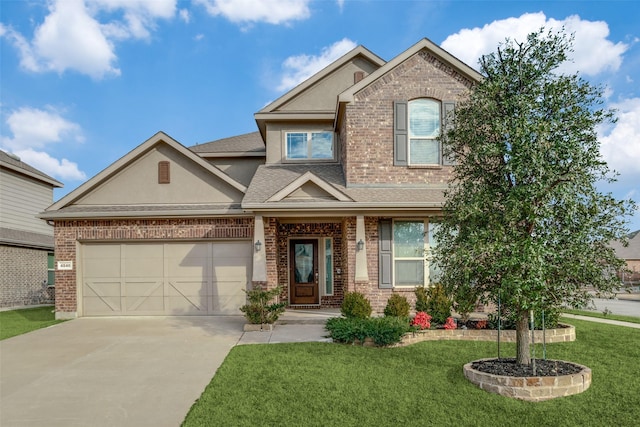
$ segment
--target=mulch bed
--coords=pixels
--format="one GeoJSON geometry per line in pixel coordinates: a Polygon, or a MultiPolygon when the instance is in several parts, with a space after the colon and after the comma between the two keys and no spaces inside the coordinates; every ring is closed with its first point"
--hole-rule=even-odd
{"type": "Polygon", "coordinates": [[[478,371],[495,375],[519,377],[544,376],[558,376],[575,374],[581,371],[581,367],[569,362],[554,360],[535,359],[536,371],[534,375],[531,365],[518,365],[514,358],[504,358],[502,359],[494,359],[474,362],[471,367],[478,371]]]}

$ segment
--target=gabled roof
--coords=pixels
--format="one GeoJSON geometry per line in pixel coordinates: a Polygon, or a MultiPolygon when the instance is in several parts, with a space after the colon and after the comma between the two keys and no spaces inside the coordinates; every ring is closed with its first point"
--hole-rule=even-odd
{"type": "Polygon", "coordinates": [[[155,146],[162,143],[166,144],[184,156],[242,193],[246,193],[247,187],[233,179],[222,171],[163,132],[159,132],[115,162],[73,191],[49,207],[40,217],[47,217],[46,214],[66,207],[89,193],[95,188],[141,156],[149,151],[155,146]]]}
{"type": "Polygon", "coordinates": [[[37,180],[57,188],[62,188],[64,185],[60,182],[38,170],[20,160],[20,158],[12,154],[8,154],[0,149],[0,167],[5,168],[26,176],[32,179],[37,180]]]}
{"type": "Polygon", "coordinates": [[[283,188],[268,199],[267,202],[276,202],[281,201],[291,194],[307,185],[311,183],[322,191],[326,195],[324,198],[332,199],[335,201],[353,201],[347,196],[338,190],[330,184],[321,178],[308,171],[283,188]]]}
{"type": "Polygon", "coordinates": [[[382,66],[359,82],[350,87],[339,95],[338,100],[339,103],[352,102],[354,94],[366,87],[406,60],[425,48],[442,61],[450,65],[464,76],[470,80],[478,82],[483,78],[481,74],[449,53],[445,50],[427,38],[424,38],[382,66]]]}
{"type": "Polygon", "coordinates": [[[254,132],[217,140],[192,146],[188,148],[203,157],[241,157],[264,156],[266,151],[264,141],[258,131],[254,132]]]}
{"type": "Polygon", "coordinates": [[[346,210],[371,212],[401,210],[409,214],[411,210],[440,209],[444,201],[444,190],[447,185],[375,185],[352,187],[347,187],[341,165],[330,164],[324,165],[316,164],[296,165],[278,164],[276,165],[261,165],[257,170],[242,203],[243,209],[261,211],[279,211],[294,215],[306,212],[316,213],[323,212],[340,212],[346,210]],[[298,200],[287,198],[287,196],[308,183],[318,185],[333,197],[325,197],[314,199],[298,200]]]}
{"type": "Polygon", "coordinates": [[[334,121],[335,110],[319,111],[311,111],[289,112],[278,111],[278,109],[311,88],[330,75],[357,57],[361,57],[377,67],[381,67],[385,61],[364,47],[360,45],[350,51],[298,85],[264,107],[254,115],[257,124],[261,134],[264,136],[265,132],[265,121],[276,118],[280,120],[301,119],[334,121]]]}

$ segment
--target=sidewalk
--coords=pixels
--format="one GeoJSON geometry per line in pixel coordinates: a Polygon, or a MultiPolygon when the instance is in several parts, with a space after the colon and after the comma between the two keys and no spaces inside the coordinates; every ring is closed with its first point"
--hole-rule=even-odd
{"type": "Polygon", "coordinates": [[[331,338],[327,338],[328,332],[324,327],[326,320],[332,317],[340,317],[340,309],[327,309],[323,310],[288,310],[281,316],[272,330],[249,332],[244,332],[237,345],[248,344],[262,344],[275,343],[298,342],[332,342],[331,338]]]}
{"type": "Polygon", "coordinates": [[[609,319],[597,318],[595,317],[576,315],[564,313],[563,312],[562,317],[594,322],[599,323],[609,324],[619,326],[629,327],[633,328],[640,329],[640,324],[609,319]]]}

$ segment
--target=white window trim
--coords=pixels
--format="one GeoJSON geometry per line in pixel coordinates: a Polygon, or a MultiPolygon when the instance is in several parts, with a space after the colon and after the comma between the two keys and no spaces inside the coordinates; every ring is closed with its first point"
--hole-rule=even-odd
{"type": "Polygon", "coordinates": [[[442,101],[432,98],[424,97],[426,98],[418,98],[407,101],[407,145],[406,149],[407,157],[407,165],[410,167],[426,167],[441,166],[443,163],[442,148],[439,139],[442,132],[442,101]],[[411,128],[410,124],[411,118],[411,106],[414,101],[423,100],[423,99],[432,101],[439,104],[439,113],[440,129],[437,137],[414,137],[411,132],[411,128]],[[438,161],[435,163],[412,163],[411,158],[411,139],[415,140],[434,141],[438,144],[438,161]]]}
{"type": "Polygon", "coordinates": [[[283,132],[283,139],[282,143],[283,149],[283,162],[288,163],[307,163],[311,162],[316,163],[333,163],[337,161],[336,136],[334,130],[321,129],[316,130],[287,130],[283,132]],[[315,133],[332,133],[332,157],[330,158],[315,159],[311,157],[311,145],[308,146],[308,150],[307,157],[303,158],[288,158],[287,136],[292,133],[307,133],[307,140],[309,142],[310,134],[315,133]]]}
{"type": "Polygon", "coordinates": [[[394,218],[392,221],[392,261],[393,265],[392,284],[393,288],[404,289],[413,288],[422,286],[426,287],[430,287],[430,259],[431,249],[428,237],[429,225],[430,223],[429,218],[394,218]],[[396,269],[395,264],[396,260],[415,260],[419,257],[395,257],[395,242],[393,238],[395,230],[395,225],[396,221],[400,221],[404,222],[409,221],[415,221],[413,222],[423,221],[424,232],[423,233],[423,257],[422,255],[424,272],[423,271],[424,283],[421,285],[395,285],[396,273],[396,269]]]}

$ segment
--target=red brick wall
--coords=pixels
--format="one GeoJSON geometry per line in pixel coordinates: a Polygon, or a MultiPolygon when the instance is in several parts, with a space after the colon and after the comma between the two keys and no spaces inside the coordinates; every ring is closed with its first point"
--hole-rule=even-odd
{"type": "Polygon", "coordinates": [[[77,312],[76,270],[78,261],[76,252],[77,242],[100,241],[116,241],[194,239],[251,239],[253,235],[253,218],[203,218],[199,219],[154,219],[132,220],[88,220],[56,221],[54,231],[56,260],[73,261],[73,270],[56,271],[55,297],[56,307],[56,312],[65,313],[77,312]]]}
{"type": "Polygon", "coordinates": [[[456,101],[464,98],[473,83],[442,62],[426,51],[421,51],[405,61],[380,79],[356,94],[353,102],[347,105],[345,119],[340,128],[340,139],[343,156],[343,166],[347,182],[353,184],[444,183],[450,178],[450,167],[401,167],[393,165],[393,101],[408,100],[424,97],[432,98],[443,101],[456,101]]]}

